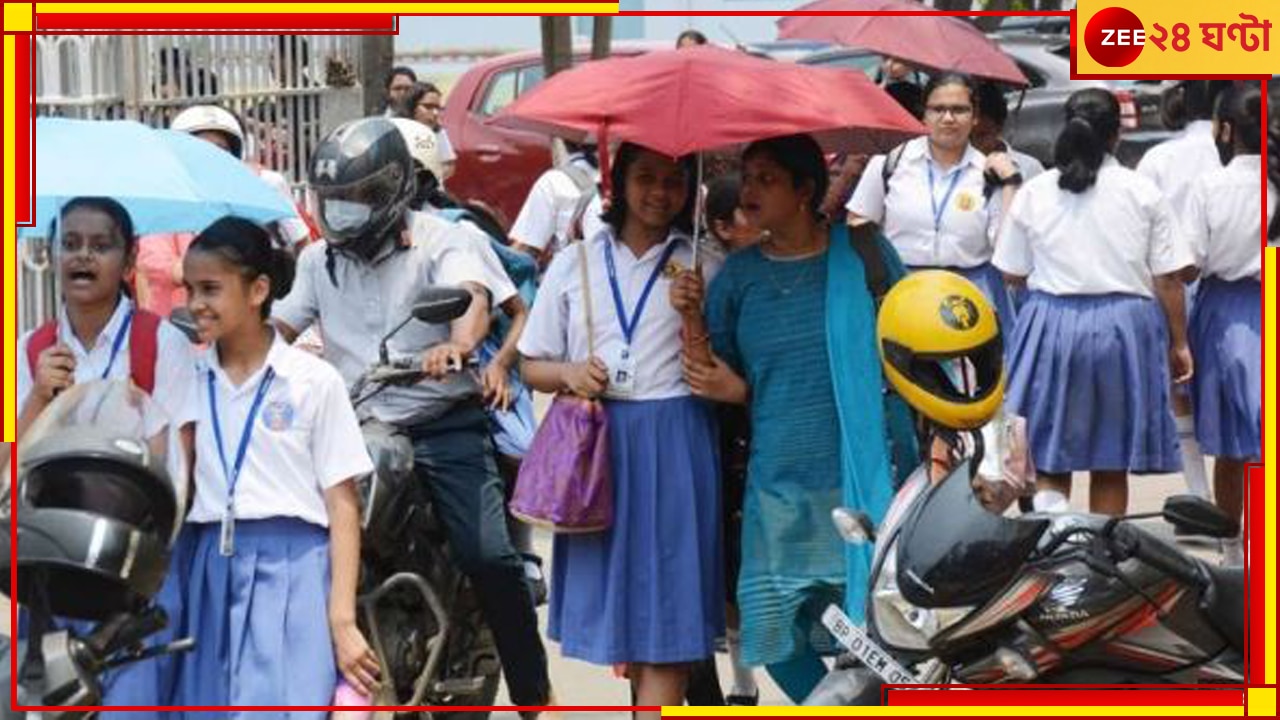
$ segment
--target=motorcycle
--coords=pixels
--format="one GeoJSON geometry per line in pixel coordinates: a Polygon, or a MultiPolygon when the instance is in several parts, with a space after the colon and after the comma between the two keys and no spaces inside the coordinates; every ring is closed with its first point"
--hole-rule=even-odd
{"type": "MultiPolygon", "coordinates": [[[[17,656],[17,705],[61,708],[101,705],[104,677],[113,670],[194,648],[191,637],[148,645],[167,624],[166,612],[153,601],[167,573],[171,546],[181,522],[181,494],[169,478],[182,475],[182,469],[169,467],[171,437],[165,417],[149,397],[125,380],[103,380],[79,384],[59,394],[24,437],[17,482],[11,482],[7,464],[1,489],[0,523],[0,590],[24,607],[27,631],[15,641],[0,636],[0,650],[7,657],[12,643],[17,656]],[[16,563],[9,544],[11,522],[17,525],[16,563]],[[11,562],[19,582],[10,586],[11,562]]],[[[11,705],[9,662],[0,671],[0,719],[24,716],[11,705]]],[[[94,711],[55,709],[43,711],[43,717],[60,720],[93,717],[94,711]]]]}
{"type": "MultiPolygon", "coordinates": [[[[360,625],[381,664],[383,689],[373,704],[396,706],[438,705],[493,706],[499,688],[501,668],[492,632],[486,624],[469,581],[449,559],[445,530],[434,512],[422,480],[415,474],[413,445],[403,430],[362,415],[362,431],[375,471],[357,481],[362,502],[362,569],[357,603],[360,625]]],[[[414,384],[425,379],[417,357],[389,360],[388,341],[411,321],[443,325],[465,314],[472,298],[469,291],[427,287],[409,317],[394,328],[379,344],[379,361],[354,383],[349,394],[356,409],[388,387],[414,384]]],[[[488,717],[488,712],[450,713],[449,717],[488,717]]]]}
{"type": "Polygon", "coordinates": [[[1192,557],[1132,522],[1159,517],[1181,531],[1219,538],[1236,536],[1238,524],[1205,500],[1187,494],[1167,498],[1162,511],[1115,518],[1082,514],[1026,514],[1012,519],[987,510],[973,492],[977,459],[957,463],[943,478],[932,478],[923,466],[902,485],[878,529],[865,513],[837,508],[832,518],[847,543],[874,543],[872,574],[865,608],[866,630],[855,625],[838,606],[829,607],[822,621],[848,651],[803,704],[825,706],[880,704],[884,684],[995,684],[1000,683],[1091,684],[1243,684],[1245,580],[1242,569],[1217,567],[1192,557]]]}

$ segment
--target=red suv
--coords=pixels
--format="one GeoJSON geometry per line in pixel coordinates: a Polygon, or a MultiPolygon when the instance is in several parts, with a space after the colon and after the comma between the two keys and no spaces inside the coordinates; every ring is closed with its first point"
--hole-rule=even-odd
{"type": "MultiPolygon", "coordinates": [[[[494,58],[471,67],[451,89],[443,115],[443,121],[457,156],[455,173],[448,182],[449,193],[458,198],[480,200],[499,210],[508,226],[515,220],[533,183],[551,164],[549,140],[545,135],[494,126],[486,121],[544,79],[541,52],[527,51],[494,58]]],[[[658,45],[615,45],[613,55],[640,55],[658,45]]],[[[589,61],[590,48],[579,48],[574,53],[574,64],[589,61]]]]}

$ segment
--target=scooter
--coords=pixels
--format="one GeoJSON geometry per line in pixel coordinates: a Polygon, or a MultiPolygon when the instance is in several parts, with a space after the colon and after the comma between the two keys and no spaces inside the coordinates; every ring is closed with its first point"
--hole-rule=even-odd
{"type": "Polygon", "coordinates": [[[1191,557],[1132,522],[1160,517],[1177,529],[1216,538],[1236,536],[1239,524],[1199,497],[1184,495],[1167,498],[1162,511],[1115,518],[1083,514],[1027,514],[1013,519],[989,512],[974,494],[973,481],[978,459],[960,461],[939,478],[922,466],[903,484],[878,528],[865,513],[837,508],[832,518],[846,542],[876,544],[865,610],[866,628],[857,627],[839,607],[827,608],[823,622],[848,652],[803,704],[820,706],[877,705],[885,684],[1101,683],[1106,684],[1231,684],[1243,682],[1245,578],[1242,569],[1218,567],[1191,557]]]}

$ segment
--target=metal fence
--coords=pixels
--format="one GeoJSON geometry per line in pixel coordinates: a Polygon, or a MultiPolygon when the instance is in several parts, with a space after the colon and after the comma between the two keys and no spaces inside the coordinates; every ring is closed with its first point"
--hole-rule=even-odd
{"type": "MultiPolygon", "coordinates": [[[[182,108],[197,104],[217,104],[237,114],[246,132],[246,158],[282,173],[300,191],[310,153],[322,138],[321,108],[324,98],[334,90],[355,85],[359,77],[360,37],[325,35],[148,35],[120,36],[81,35],[35,35],[35,87],[37,115],[92,119],[133,119],[157,127],[165,127],[182,108]]],[[[53,272],[47,270],[47,253],[37,240],[20,249],[18,280],[19,328],[21,332],[52,316],[56,294],[53,272]]]]}

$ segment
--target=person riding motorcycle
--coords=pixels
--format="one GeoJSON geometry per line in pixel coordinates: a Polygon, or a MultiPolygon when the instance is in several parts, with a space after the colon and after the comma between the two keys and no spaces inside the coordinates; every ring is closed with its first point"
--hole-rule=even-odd
{"type": "Polygon", "coordinates": [[[460,236],[452,222],[409,209],[416,193],[413,160],[401,133],[390,120],[378,117],[351,121],[334,130],[315,148],[308,177],[325,240],[302,251],[293,290],[272,312],[281,332],[290,340],[316,322],[323,325],[324,357],[334,363],[350,387],[377,360],[380,341],[409,313],[422,286],[453,285],[469,289],[474,299],[465,315],[444,327],[411,322],[388,341],[387,347],[398,359],[414,358],[430,380],[407,387],[389,387],[360,408],[361,413],[405,432],[414,445],[415,467],[446,530],[454,561],[471,580],[486,620],[494,634],[513,704],[528,706],[547,705],[551,695],[545,652],[538,630],[533,601],[520,556],[513,548],[506,529],[502,487],[495,468],[479,383],[471,373],[454,372],[477,349],[488,330],[490,303],[482,262],[469,239],[460,236]]]}

